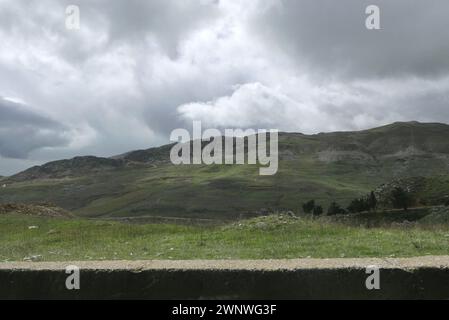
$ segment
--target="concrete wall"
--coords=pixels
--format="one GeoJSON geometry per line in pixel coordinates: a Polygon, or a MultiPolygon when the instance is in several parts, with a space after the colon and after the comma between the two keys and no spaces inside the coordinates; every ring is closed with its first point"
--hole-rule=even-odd
{"type": "Polygon", "coordinates": [[[51,263],[0,263],[0,299],[7,299],[131,299],[308,299],[449,299],[449,257],[422,257],[409,259],[324,259],[251,261],[162,261],[128,262],[122,261],[51,263]],[[67,276],[64,269],[69,265],[77,265],[80,269],[80,290],[67,291],[65,284],[67,276]],[[380,290],[368,290],[364,284],[367,278],[366,267],[374,265],[380,267],[380,290]]]}

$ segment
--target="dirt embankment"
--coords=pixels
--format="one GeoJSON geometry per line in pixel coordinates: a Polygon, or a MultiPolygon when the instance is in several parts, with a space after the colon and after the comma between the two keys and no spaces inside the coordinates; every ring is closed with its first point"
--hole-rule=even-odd
{"type": "Polygon", "coordinates": [[[64,217],[69,218],[74,216],[71,213],[59,207],[55,206],[51,204],[21,204],[9,203],[7,204],[0,204],[0,215],[5,214],[17,214],[33,216],[52,217],[64,217]]]}

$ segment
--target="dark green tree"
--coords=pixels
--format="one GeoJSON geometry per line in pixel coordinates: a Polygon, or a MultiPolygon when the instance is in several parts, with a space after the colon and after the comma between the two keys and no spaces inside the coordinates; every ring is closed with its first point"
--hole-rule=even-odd
{"type": "Polygon", "coordinates": [[[375,210],[377,207],[377,200],[375,195],[373,191],[367,196],[362,198],[358,198],[351,201],[350,205],[346,209],[351,213],[357,213],[367,211],[375,210]]]}
{"type": "Polygon", "coordinates": [[[327,215],[332,216],[332,215],[345,214],[348,212],[340,206],[340,205],[335,202],[332,202],[329,207],[328,210],[327,215]]]}
{"type": "Polygon", "coordinates": [[[392,192],[391,194],[392,198],[392,203],[395,209],[396,208],[401,208],[407,211],[411,200],[409,193],[407,191],[400,187],[396,187],[392,192]]]}
{"type": "Polygon", "coordinates": [[[308,214],[312,213],[315,207],[315,201],[313,200],[311,200],[307,202],[302,205],[303,211],[308,214]]]}
{"type": "Polygon", "coordinates": [[[351,201],[350,205],[347,208],[347,210],[351,213],[358,213],[364,211],[366,207],[366,203],[365,199],[361,198],[359,198],[351,201]]]}
{"type": "Polygon", "coordinates": [[[314,216],[318,216],[323,214],[323,210],[322,206],[318,205],[316,206],[315,206],[313,210],[313,214],[314,216]]]}
{"type": "Polygon", "coordinates": [[[371,192],[368,199],[368,210],[376,210],[377,208],[377,204],[378,202],[374,192],[372,190],[371,192]]]}

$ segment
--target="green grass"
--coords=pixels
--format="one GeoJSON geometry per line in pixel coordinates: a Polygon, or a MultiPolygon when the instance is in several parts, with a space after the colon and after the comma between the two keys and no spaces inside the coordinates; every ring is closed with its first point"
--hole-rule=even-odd
{"type": "Polygon", "coordinates": [[[371,190],[383,180],[352,172],[352,167],[344,164],[327,165],[316,163],[306,159],[297,161],[283,161],[276,176],[259,176],[257,166],[244,165],[240,166],[182,166],[162,165],[156,168],[149,167],[128,169],[75,178],[30,181],[13,184],[0,191],[0,202],[18,202],[33,203],[45,201],[54,203],[81,216],[135,216],[146,215],[217,218],[236,218],[241,213],[254,212],[264,208],[287,208],[297,211],[302,203],[314,198],[326,207],[331,199],[344,203],[371,190]]]}
{"type": "Polygon", "coordinates": [[[375,228],[369,229],[328,222],[321,220],[297,219],[275,216],[263,217],[220,226],[190,226],[159,224],[138,225],[96,220],[47,218],[13,215],[0,216],[0,261],[22,261],[25,257],[41,255],[43,261],[96,260],[185,259],[255,259],[356,257],[400,257],[430,255],[449,255],[449,227],[444,226],[423,228],[419,227],[375,228]],[[30,230],[29,226],[39,226],[30,230]]]}

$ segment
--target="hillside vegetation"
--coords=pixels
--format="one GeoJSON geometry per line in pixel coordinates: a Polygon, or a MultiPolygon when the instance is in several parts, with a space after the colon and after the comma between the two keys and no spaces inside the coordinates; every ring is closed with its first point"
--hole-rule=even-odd
{"type": "Polygon", "coordinates": [[[110,158],[84,157],[58,161],[31,168],[14,176],[1,180],[7,186],[0,188],[0,203],[27,203],[50,202],[83,217],[120,217],[153,216],[225,219],[257,215],[267,211],[288,210],[299,212],[303,202],[313,199],[326,206],[333,200],[346,205],[354,198],[365,195],[371,191],[403,179],[417,179],[415,193],[420,205],[438,205],[448,196],[449,184],[449,126],[442,124],[426,124],[414,122],[393,124],[365,131],[326,133],[307,135],[296,133],[282,133],[279,137],[280,160],[278,173],[273,176],[259,176],[258,167],[253,165],[194,165],[174,166],[168,161],[171,145],[131,152],[110,158]]]}

